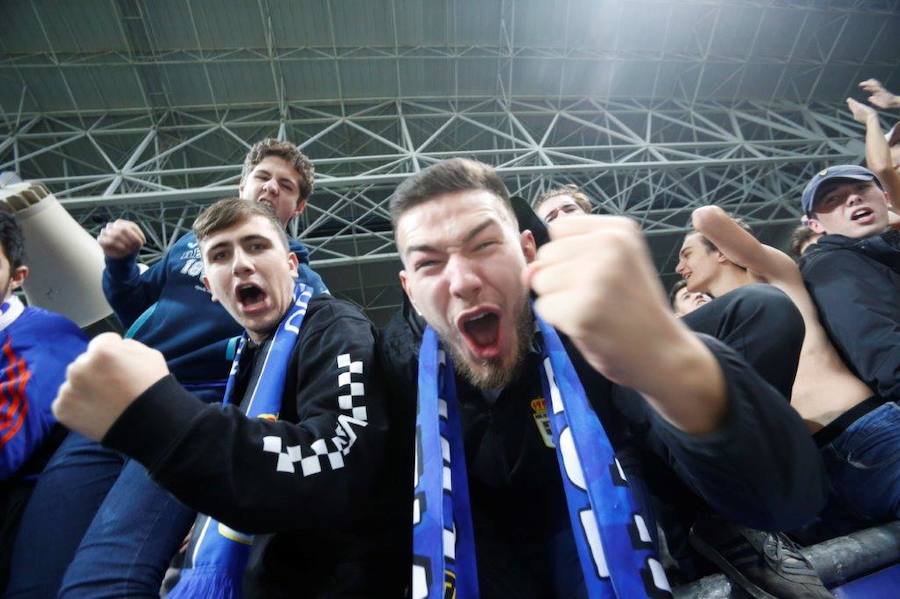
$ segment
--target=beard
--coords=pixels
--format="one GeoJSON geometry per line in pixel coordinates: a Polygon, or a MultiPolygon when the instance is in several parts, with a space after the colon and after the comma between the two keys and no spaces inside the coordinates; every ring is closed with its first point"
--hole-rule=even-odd
{"type": "Polygon", "coordinates": [[[504,359],[504,355],[489,359],[472,359],[464,348],[464,342],[456,335],[453,342],[447,342],[452,359],[457,372],[471,384],[478,389],[502,389],[518,376],[523,362],[530,345],[534,330],[534,320],[532,312],[526,300],[521,308],[515,322],[516,342],[512,355],[504,359]]]}

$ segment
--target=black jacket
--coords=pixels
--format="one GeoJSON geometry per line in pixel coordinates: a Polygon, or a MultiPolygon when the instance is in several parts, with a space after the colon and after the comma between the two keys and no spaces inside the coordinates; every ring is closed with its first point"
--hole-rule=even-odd
{"type": "Polygon", "coordinates": [[[883,397],[895,401],[900,399],[900,279],[900,232],[892,230],[882,234],[862,239],[854,239],[838,235],[826,235],[810,248],[802,259],[800,265],[804,281],[817,306],[820,319],[838,350],[857,376],[883,397]]]}
{"type": "MultiPolygon", "coordinates": [[[[323,295],[311,301],[293,353],[278,421],[250,419],[233,406],[207,405],[189,394],[169,375],[139,397],[116,422],[102,442],[142,462],[157,482],[190,507],[215,518],[236,530],[257,535],[244,581],[244,597],[339,597],[400,596],[409,579],[410,486],[402,486],[387,470],[404,439],[391,437],[393,422],[387,411],[371,323],[352,305],[323,295]],[[300,456],[290,456],[294,473],[275,469],[282,457],[264,450],[263,437],[280,436],[283,453],[299,445],[300,456]],[[365,395],[352,397],[353,408],[364,408],[365,415],[338,404],[349,395],[352,384],[365,395]],[[316,457],[315,446],[328,452],[316,457]]],[[[242,397],[259,375],[258,350],[247,349],[237,376],[234,397],[242,397]]]]}
{"type": "MultiPolygon", "coordinates": [[[[700,336],[718,358],[728,385],[729,408],[726,420],[718,432],[702,437],[687,435],[665,422],[636,391],[614,385],[593,369],[565,339],[566,347],[590,400],[626,470],[641,474],[647,489],[636,488],[636,495],[648,513],[651,494],[665,503],[694,511],[705,502],[725,518],[761,529],[782,530],[799,526],[812,519],[825,502],[826,486],[822,465],[812,440],[795,410],[732,350],[709,336],[700,336]]],[[[569,580],[561,580],[577,561],[556,454],[550,443],[543,417],[538,353],[529,354],[518,378],[494,400],[457,378],[457,382],[476,542],[480,589],[483,597],[523,597],[570,596],[569,580]]],[[[414,315],[397,313],[379,340],[393,400],[414,410],[418,332],[409,324],[414,315]]],[[[411,457],[405,457],[411,472],[411,457]]]]}

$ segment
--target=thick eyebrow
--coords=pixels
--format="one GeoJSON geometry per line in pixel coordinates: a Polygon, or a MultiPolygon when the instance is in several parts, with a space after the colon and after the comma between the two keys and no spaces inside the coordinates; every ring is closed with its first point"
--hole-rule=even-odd
{"type": "Polygon", "coordinates": [[[204,252],[204,255],[208,257],[218,249],[226,247],[231,244],[227,241],[222,241],[207,247],[204,252]]]}
{"type": "Polygon", "coordinates": [[[250,234],[240,238],[239,242],[243,244],[244,243],[248,242],[261,240],[266,241],[270,241],[268,237],[258,234],[250,234]]]}
{"type": "MultiPolygon", "coordinates": [[[[489,218],[472,228],[464,237],[461,245],[465,245],[486,229],[493,225],[497,225],[496,220],[489,218]]],[[[427,244],[418,244],[416,245],[412,245],[407,248],[405,253],[408,255],[416,251],[425,252],[434,252],[438,250],[435,247],[427,244]]]]}
{"type": "MultiPolygon", "coordinates": [[[[238,243],[243,244],[249,242],[261,240],[271,243],[270,239],[262,235],[256,234],[251,234],[243,237],[238,240],[238,243]]],[[[229,240],[224,240],[206,248],[204,253],[208,256],[216,250],[227,247],[232,245],[229,240]]]]}

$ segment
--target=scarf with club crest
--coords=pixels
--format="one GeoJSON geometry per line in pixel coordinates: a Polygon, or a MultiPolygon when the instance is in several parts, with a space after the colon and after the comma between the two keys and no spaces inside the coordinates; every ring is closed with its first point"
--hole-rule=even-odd
{"type": "MultiPolygon", "coordinates": [[[[589,598],[655,598],[672,597],[662,565],[655,554],[652,537],[600,421],[587,400],[585,391],[556,331],[535,314],[536,326],[543,342],[541,378],[545,398],[549,398],[549,415],[572,528],[589,598]]],[[[473,528],[468,493],[468,486],[452,363],[440,346],[436,333],[429,326],[424,333],[419,359],[414,485],[413,571],[412,576],[413,599],[437,599],[445,597],[468,599],[479,597],[473,528]]]]}
{"type": "MultiPolygon", "coordinates": [[[[241,595],[241,581],[249,557],[253,536],[238,532],[206,515],[198,514],[188,550],[190,566],[183,569],[180,580],[168,595],[169,599],[238,599],[241,595]]],[[[281,321],[264,355],[257,358],[264,362],[255,387],[250,391],[244,412],[248,418],[278,419],[289,361],[303,322],[313,290],[299,281],[295,285],[292,305],[281,321]]],[[[223,406],[241,399],[232,397],[241,356],[248,339],[246,331],[239,343],[226,386],[223,406]]]]}

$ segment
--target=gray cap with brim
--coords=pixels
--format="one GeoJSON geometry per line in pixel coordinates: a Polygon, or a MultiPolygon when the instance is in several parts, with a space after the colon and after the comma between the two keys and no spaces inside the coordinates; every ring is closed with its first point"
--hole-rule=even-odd
{"type": "Polygon", "coordinates": [[[872,181],[881,189],[881,183],[873,172],[863,166],[847,164],[829,167],[816,174],[806,186],[802,194],[801,203],[804,214],[811,217],[815,202],[818,198],[818,193],[824,183],[836,180],[872,181]]]}

